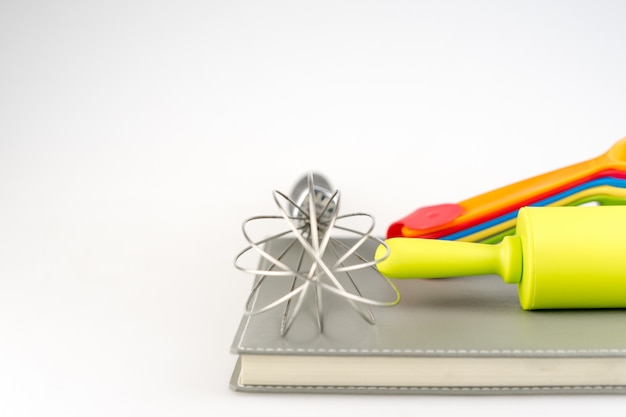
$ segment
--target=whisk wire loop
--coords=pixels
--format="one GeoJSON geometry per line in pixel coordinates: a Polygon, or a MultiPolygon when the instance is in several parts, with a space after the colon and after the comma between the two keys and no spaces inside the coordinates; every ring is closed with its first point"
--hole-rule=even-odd
{"type": "Polygon", "coordinates": [[[286,334],[302,309],[309,289],[314,288],[315,314],[319,330],[323,332],[323,295],[325,291],[343,298],[363,318],[369,323],[375,323],[375,317],[369,306],[386,307],[396,305],[400,299],[399,290],[390,279],[378,273],[375,265],[389,255],[389,249],[383,240],[372,235],[375,226],[374,217],[365,213],[355,213],[338,216],[341,199],[339,189],[332,192],[315,184],[316,174],[308,174],[302,195],[291,197],[279,191],[273,191],[273,199],[280,212],[280,216],[253,216],[242,222],[242,232],[249,245],[236,255],[234,262],[236,269],[258,276],[245,305],[246,314],[254,315],[266,312],[284,303],[280,329],[281,336],[286,334]],[[351,272],[370,267],[376,271],[376,276],[385,281],[395,294],[395,299],[390,301],[376,300],[363,296],[351,272]],[[255,309],[256,300],[259,292],[268,277],[292,279],[288,293],[265,305],[255,309]],[[285,220],[288,229],[258,240],[253,239],[248,230],[250,223],[277,219],[285,220]],[[357,252],[368,239],[387,248],[387,253],[383,258],[368,260],[357,252]],[[370,223],[365,232],[350,227],[339,225],[342,220],[365,217],[370,223]],[[249,252],[258,253],[263,260],[258,268],[249,268],[241,265],[241,259],[249,252]],[[263,247],[278,239],[283,239],[289,243],[274,257],[263,247]],[[347,232],[359,238],[351,246],[332,236],[335,230],[347,232]],[[296,266],[291,267],[285,257],[292,250],[298,250],[296,266]],[[337,275],[342,274],[353,291],[348,291],[337,275]],[[347,264],[349,259],[357,259],[356,263],[347,264]]]}

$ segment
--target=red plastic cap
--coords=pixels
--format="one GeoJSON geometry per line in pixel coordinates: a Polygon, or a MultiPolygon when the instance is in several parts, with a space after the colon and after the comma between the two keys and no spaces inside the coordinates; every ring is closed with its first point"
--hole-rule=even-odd
{"type": "Polygon", "coordinates": [[[459,204],[453,203],[449,203],[419,208],[412,213],[402,219],[397,221],[390,225],[387,232],[387,238],[400,237],[404,237],[403,228],[405,227],[412,230],[418,231],[422,231],[426,234],[435,232],[437,228],[440,228],[448,224],[460,216],[464,210],[459,204]]]}
{"type": "Polygon", "coordinates": [[[461,215],[463,211],[462,207],[457,204],[442,204],[438,205],[420,208],[415,211],[404,219],[405,226],[411,229],[420,230],[430,229],[442,226],[452,221],[461,215]]]}

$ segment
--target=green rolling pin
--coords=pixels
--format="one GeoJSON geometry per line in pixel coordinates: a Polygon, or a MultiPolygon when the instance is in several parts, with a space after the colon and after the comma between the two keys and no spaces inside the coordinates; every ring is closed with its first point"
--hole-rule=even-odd
{"type": "MultiPolygon", "coordinates": [[[[524,207],[519,210],[516,236],[507,236],[501,243],[495,245],[454,241],[414,238],[391,238],[386,241],[390,249],[390,256],[377,264],[378,271],[389,278],[440,278],[473,275],[499,274],[506,283],[517,284],[520,303],[524,310],[580,308],[626,308],[626,206],[587,206],[583,207],[524,207]]],[[[387,250],[381,245],[376,252],[376,259],[382,258],[387,250]]]]}

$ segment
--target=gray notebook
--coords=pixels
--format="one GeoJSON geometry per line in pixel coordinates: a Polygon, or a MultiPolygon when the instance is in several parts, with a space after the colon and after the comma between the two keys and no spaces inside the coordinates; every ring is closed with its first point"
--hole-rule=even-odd
{"type": "MultiPolygon", "coordinates": [[[[271,392],[454,394],[620,393],[626,393],[626,310],[574,310],[524,311],[519,306],[516,286],[505,284],[497,275],[429,280],[395,280],[403,298],[397,306],[372,308],[377,323],[369,324],[343,299],[333,294],[324,294],[324,330],[320,333],[315,316],[314,301],[309,299],[286,335],[280,336],[280,324],[283,312],[282,306],[258,315],[243,317],[232,346],[232,352],[240,356],[230,386],[237,391],[271,392]]],[[[366,269],[352,275],[365,297],[389,298],[389,288],[373,269],[366,269]]],[[[255,304],[264,305],[288,293],[292,281],[281,276],[266,279],[254,300],[255,304]]],[[[276,254],[285,247],[285,241],[274,241],[267,250],[276,254]]],[[[370,243],[359,252],[371,259],[376,246],[370,243]]],[[[286,262],[293,261],[297,255],[295,250],[287,253],[286,262]]]]}

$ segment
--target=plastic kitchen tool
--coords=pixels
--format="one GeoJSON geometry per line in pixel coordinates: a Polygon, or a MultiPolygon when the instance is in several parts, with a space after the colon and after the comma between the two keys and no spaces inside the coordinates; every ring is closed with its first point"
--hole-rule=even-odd
{"type": "MultiPolygon", "coordinates": [[[[626,188],[622,188],[607,186],[597,186],[577,193],[565,198],[544,204],[536,204],[535,207],[544,206],[576,206],[590,203],[594,203],[602,205],[626,205],[626,188]]],[[[488,243],[485,239],[497,235],[501,235],[499,239],[490,241],[489,243],[498,243],[504,236],[515,234],[516,217],[497,224],[495,227],[482,228],[475,232],[459,236],[455,234],[447,236],[441,239],[448,240],[456,240],[470,242],[479,242],[488,243]]],[[[465,230],[471,232],[473,227],[465,230]]]]}
{"type": "MultiPolygon", "coordinates": [[[[611,195],[597,195],[590,199],[583,199],[579,201],[572,204],[573,206],[580,205],[591,202],[599,203],[604,206],[613,205],[626,205],[626,195],[620,197],[613,191],[611,195]]],[[[491,236],[480,240],[479,243],[490,243],[492,244],[500,242],[505,236],[513,235],[515,232],[515,227],[504,232],[502,232],[498,235],[491,236]]],[[[626,190],[622,191],[626,192],[626,190]]]]}
{"type": "Polygon", "coordinates": [[[626,170],[626,137],[617,142],[605,153],[595,158],[502,187],[455,204],[445,204],[421,208],[388,227],[387,237],[419,237],[438,238],[456,232],[510,212],[596,178],[610,176],[624,178],[626,170]]]}
{"type": "MultiPolygon", "coordinates": [[[[390,251],[390,255],[376,266],[382,274],[391,278],[437,278],[470,275],[499,274],[506,283],[517,284],[520,303],[525,310],[540,309],[586,308],[626,308],[626,263],[623,258],[626,251],[626,206],[586,206],[582,207],[526,207],[519,210],[516,235],[505,237],[501,243],[494,245],[464,242],[413,238],[393,238],[386,241],[390,251]]],[[[380,246],[375,257],[386,255],[387,249],[380,246]]]]}
{"type": "MultiPolygon", "coordinates": [[[[595,194],[588,197],[584,197],[584,192],[575,195],[570,198],[558,201],[553,204],[549,204],[545,207],[560,206],[577,206],[589,203],[596,203],[602,205],[626,205],[626,188],[617,188],[605,186],[593,188],[591,191],[598,191],[607,190],[607,194],[595,194]],[[565,200],[574,200],[570,204],[565,200]],[[577,201],[573,197],[581,197],[577,201]]],[[[484,229],[475,233],[455,240],[464,242],[499,243],[503,237],[515,234],[515,227],[516,219],[511,219],[500,225],[502,227],[484,229]]],[[[449,241],[454,239],[445,239],[449,241]]]]}
{"type": "MultiPolygon", "coordinates": [[[[620,190],[626,189],[626,180],[609,177],[605,177],[589,181],[583,184],[569,189],[565,191],[551,196],[543,200],[526,205],[539,206],[557,205],[555,206],[571,205],[584,197],[588,197],[591,202],[593,195],[600,186],[609,186],[597,192],[598,196],[609,192],[613,192],[620,196],[620,190]]],[[[494,234],[511,227],[506,223],[513,221],[513,228],[517,214],[517,208],[516,210],[486,221],[477,225],[465,228],[458,232],[440,237],[441,239],[450,240],[457,240],[476,241],[472,239],[462,239],[468,236],[486,229],[491,229],[490,234],[494,234]]]]}

